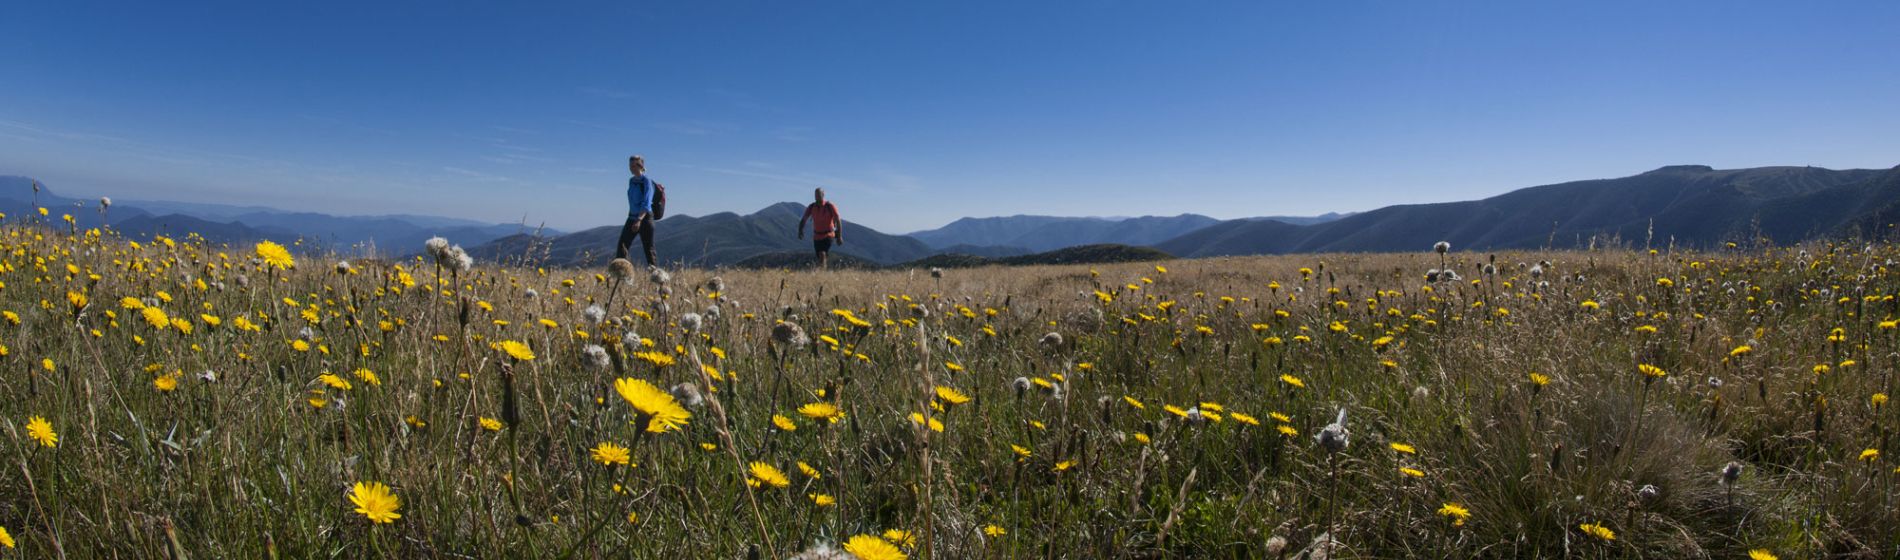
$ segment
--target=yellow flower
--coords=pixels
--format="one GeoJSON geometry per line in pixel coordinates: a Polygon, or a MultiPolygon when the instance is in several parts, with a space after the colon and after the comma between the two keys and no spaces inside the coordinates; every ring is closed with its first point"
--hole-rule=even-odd
{"type": "Polygon", "coordinates": [[[892,529],[884,531],[881,536],[886,540],[897,545],[908,548],[915,546],[915,539],[913,534],[909,531],[897,529],[892,529]]]}
{"type": "Polygon", "coordinates": [[[1279,378],[1282,382],[1297,388],[1306,388],[1305,383],[1301,379],[1290,374],[1284,374],[1279,378]]]}
{"type": "Polygon", "coordinates": [[[868,535],[856,535],[845,542],[843,546],[845,551],[859,560],[907,560],[907,555],[890,542],[876,536],[868,535]]]}
{"type": "Polygon", "coordinates": [[[774,414],[771,421],[778,429],[785,431],[795,431],[797,428],[796,424],[788,418],[782,415],[774,414]]]}
{"type": "Polygon", "coordinates": [[[371,370],[364,368],[359,368],[353,372],[353,376],[372,386],[381,386],[380,377],[371,370]]]}
{"type": "Polygon", "coordinates": [[[935,391],[938,398],[948,404],[953,405],[959,405],[964,404],[970,401],[970,397],[951,387],[945,386],[936,386],[935,391]]]}
{"type": "Polygon", "coordinates": [[[1145,409],[1145,405],[1140,401],[1131,396],[1126,396],[1122,397],[1127,404],[1137,409],[1145,409]]]}
{"type": "Polygon", "coordinates": [[[1779,560],[1777,555],[1766,549],[1754,549],[1749,551],[1749,556],[1750,560],[1779,560]]]}
{"type": "Polygon", "coordinates": [[[1534,372],[1529,373],[1529,379],[1533,385],[1540,387],[1548,385],[1550,381],[1550,377],[1547,375],[1534,372]]]}
{"type": "Polygon", "coordinates": [[[295,263],[293,257],[285,247],[270,241],[262,241],[255,245],[255,253],[269,265],[278,269],[288,269],[293,267],[295,263]]]}
{"type": "Polygon", "coordinates": [[[1864,450],[1858,455],[1858,460],[1863,461],[1876,461],[1879,457],[1880,453],[1877,449],[1869,448],[1864,450]]]}
{"type": "Polygon", "coordinates": [[[829,495],[820,493],[808,494],[808,496],[817,507],[828,507],[836,504],[835,498],[829,495]]]}
{"type": "Polygon", "coordinates": [[[601,442],[593,449],[591,456],[593,460],[607,466],[619,465],[624,466],[631,466],[629,449],[610,442],[601,442]]]}
{"type": "Polygon", "coordinates": [[[165,392],[170,392],[176,389],[179,383],[177,374],[167,374],[156,377],[152,383],[158,391],[165,392]]]}
{"type": "Polygon", "coordinates": [[[800,460],[796,465],[799,471],[807,477],[815,480],[821,478],[821,473],[816,469],[810,465],[800,460]]]}
{"type": "Polygon", "coordinates": [[[1615,541],[1615,533],[1610,529],[1599,524],[1591,523],[1579,524],[1579,529],[1585,533],[1605,541],[1615,541]]]}
{"type": "Polygon", "coordinates": [[[49,421],[39,416],[31,416],[28,421],[26,427],[28,436],[45,447],[51,448],[56,446],[59,438],[49,421]]]}
{"type": "Polygon", "coordinates": [[[662,433],[679,429],[686,424],[691,414],[668,393],[657,388],[644,380],[629,378],[620,378],[615,381],[615,388],[618,394],[634,408],[640,416],[647,418],[647,425],[643,428],[649,433],[662,433]]]}
{"type": "Polygon", "coordinates": [[[1638,371],[1648,378],[1653,379],[1661,378],[1667,375],[1667,372],[1660,368],[1649,364],[1638,364],[1638,371]]]}
{"type": "Polygon", "coordinates": [[[16,547],[15,541],[8,531],[4,527],[0,527],[0,546],[11,549],[16,547]]]}
{"type": "Polygon", "coordinates": [[[748,470],[751,477],[751,483],[756,486],[763,484],[776,488],[787,488],[790,484],[789,479],[777,468],[767,463],[754,461],[748,464],[748,470]]]}
{"type": "Polygon", "coordinates": [[[325,373],[319,376],[319,381],[333,388],[347,391],[352,389],[352,384],[338,376],[329,373],[325,373]]]}
{"type": "Polygon", "coordinates": [[[846,414],[836,406],[828,402],[815,402],[801,406],[797,412],[809,418],[826,420],[831,423],[835,423],[844,418],[846,414]]]}
{"type": "Polygon", "coordinates": [[[1452,521],[1453,527],[1462,527],[1471,515],[1468,509],[1458,503],[1443,503],[1443,506],[1436,511],[1439,515],[1443,516],[1452,521]]]}
{"type": "Polygon", "coordinates": [[[999,537],[1007,534],[1007,530],[999,526],[992,524],[984,526],[983,531],[987,536],[994,537],[999,537]]]}
{"type": "Polygon", "coordinates": [[[373,523],[382,524],[391,523],[402,516],[396,512],[400,507],[400,499],[385,485],[378,482],[356,482],[348,498],[356,507],[355,512],[362,514],[373,523]]]}
{"type": "Polygon", "coordinates": [[[41,365],[43,369],[49,372],[56,372],[56,363],[50,358],[43,358],[41,365]]]}
{"type": "Polygon", "coordinates": [[[934,418],[926,418],[923,414],[916,412],[912,412],[909,417],[912,422],[921,426],[926,426],[933,431],[940,432],[944,432],[944,426],[941,422],[934,418]]]}
{"type": "Polygon", "coordinates": [[[1390,444],[1390,448],[1400,453],[1407,454],[1416,454],[1416,450],[1412,445],[1395,442],[1390,444]]]}
{"type": "Polygon", "coordinates": [[[1298,436],[1298,430],[1289,425],[1282,424],[1277,427],[1277,429],[1283,436],[1290,437],[1294,437],[1298,436]]]}
{"type": "Polygon", "coordinates": [[[673,365],[677,362],[672,356],[662,352],[653,351],[635,352],[632,356],[658,367],[668,367],[673,365]]]}
{"type": "Polygon", "coordinates": [[[535,359],[535,355],[532,350],[524,343],[512,340],[505,340],[498,343],[496,347],[517,361],[531,361],[535,359]]]}
{"type": "Polygon", "coordinates": [[[479,422],[480,426],[484,429],[491,432],[500,431],[503,427],[503,423],[497,419],[486,417],[480,417],[479,422]]]}
{"type": "Polygon", "coordinates": [[[1748,345],[1740,345],[1731,350],[1729,354],[1732,357],[1741,357],[1752,353],[1752,347],[1748,345]]]}
{"type": "Polygon", "coordinates": [[[1404,475],[1416,478],[1421,478],[1425,476],[1424,472],[1418,469],[1409,467],[1403,467],[1398,470],[1404,475]]]}

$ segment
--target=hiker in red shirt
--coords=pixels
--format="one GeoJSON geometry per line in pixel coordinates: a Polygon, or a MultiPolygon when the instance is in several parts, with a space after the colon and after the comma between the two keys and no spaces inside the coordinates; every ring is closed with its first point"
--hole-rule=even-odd
{"type": "Polygon", "coordinates": [[[843,224],[835,205],[826,200],[824,190],[820,188],[814,191],[815,202],[807,206],[796,231],[799,239],[803,239],[805,222],[812,221],[814,247],[816,254],[818,268],[823,269],[828,267],[828,254],[833,244],[843,245],[842,228],[843,224]]]}

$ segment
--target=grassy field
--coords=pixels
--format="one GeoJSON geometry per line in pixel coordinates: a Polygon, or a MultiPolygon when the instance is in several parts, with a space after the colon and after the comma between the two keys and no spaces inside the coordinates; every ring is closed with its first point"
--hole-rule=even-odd
{"type": "Polygon", "coordinates": [[[746,558],[856,558],[1501,557],[1895,557],[1900,551],[1890,394],[1900,361],[1893,245],[1735,248],[1713,253],[1588,252],[1313,255],[1114,265],[895,272],[673,271],[665,281],[639,269],[623,280],[609,270],[438,267],[433,256],[348,263],[257,248],[12,226],[0,231],[0,458],[0,557],[133,558],[746,558]]]}

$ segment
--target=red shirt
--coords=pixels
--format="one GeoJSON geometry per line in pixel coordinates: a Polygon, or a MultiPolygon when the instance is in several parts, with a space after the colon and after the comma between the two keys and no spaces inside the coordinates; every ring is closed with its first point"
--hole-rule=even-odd
{"type": "Polygon", "coordinates": [[[828,201],[821,204],[815,203],[808,205],[801,222],[808,220],[812,221],[814,239],[828,239],[836,237],[841,231],[841,222],[837,208],[833,203],[828,201]]]}

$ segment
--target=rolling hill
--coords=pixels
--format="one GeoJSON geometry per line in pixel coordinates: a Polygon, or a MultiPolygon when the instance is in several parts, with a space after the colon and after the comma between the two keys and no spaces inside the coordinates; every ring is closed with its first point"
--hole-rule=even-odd
{"type": "MultiPolygon", "coordinates": [[[[724,212],[699,217],[679,215],[667,217],[656,224],[656,247],[661,261],[708,267],[731,265],[759,255],[773,253],[811,253],[811,241],[794,238],[795,228],[805,206],[788,202],[775,204],[749,215],[724,212]]],[[[612,258],[620,229],[620,225],[593,228],[567,235],[553,236],[513,235],[470,249],[474,257],[487,259],[516,259],[531,256],[552,265],[591,266],[603,265],[612,258]]],[[[921,242],[905,236],[886,234],[867,227],[846,222],[845,244],[834,248],[834,253],[880,263],[904,262],[932,254],[931,250],[921,242]]]]}
{"type": "Polygon", "coordinates": [[[1296,225],[1272,221],[1228,221],[1155,244],[1158,249],[1184,257],[1321,252],[1418,251],[1438,240],[1450,241],[1455,248],[1477,250],[1550,247],[1579,247],[1610,240],[1640,247],[1645,244],[1707,247],[1760,235],[1781,243],[1871,231],[1871,225],[1900,217],[1900,170],[1833,170],[1811,167],[1770,167],[1719,171],[1706,166],[1667,166],[1631,177],[1581,181],[1527,188],[1482,200],[1387,207],[1320,224],[1296,225]]]}

